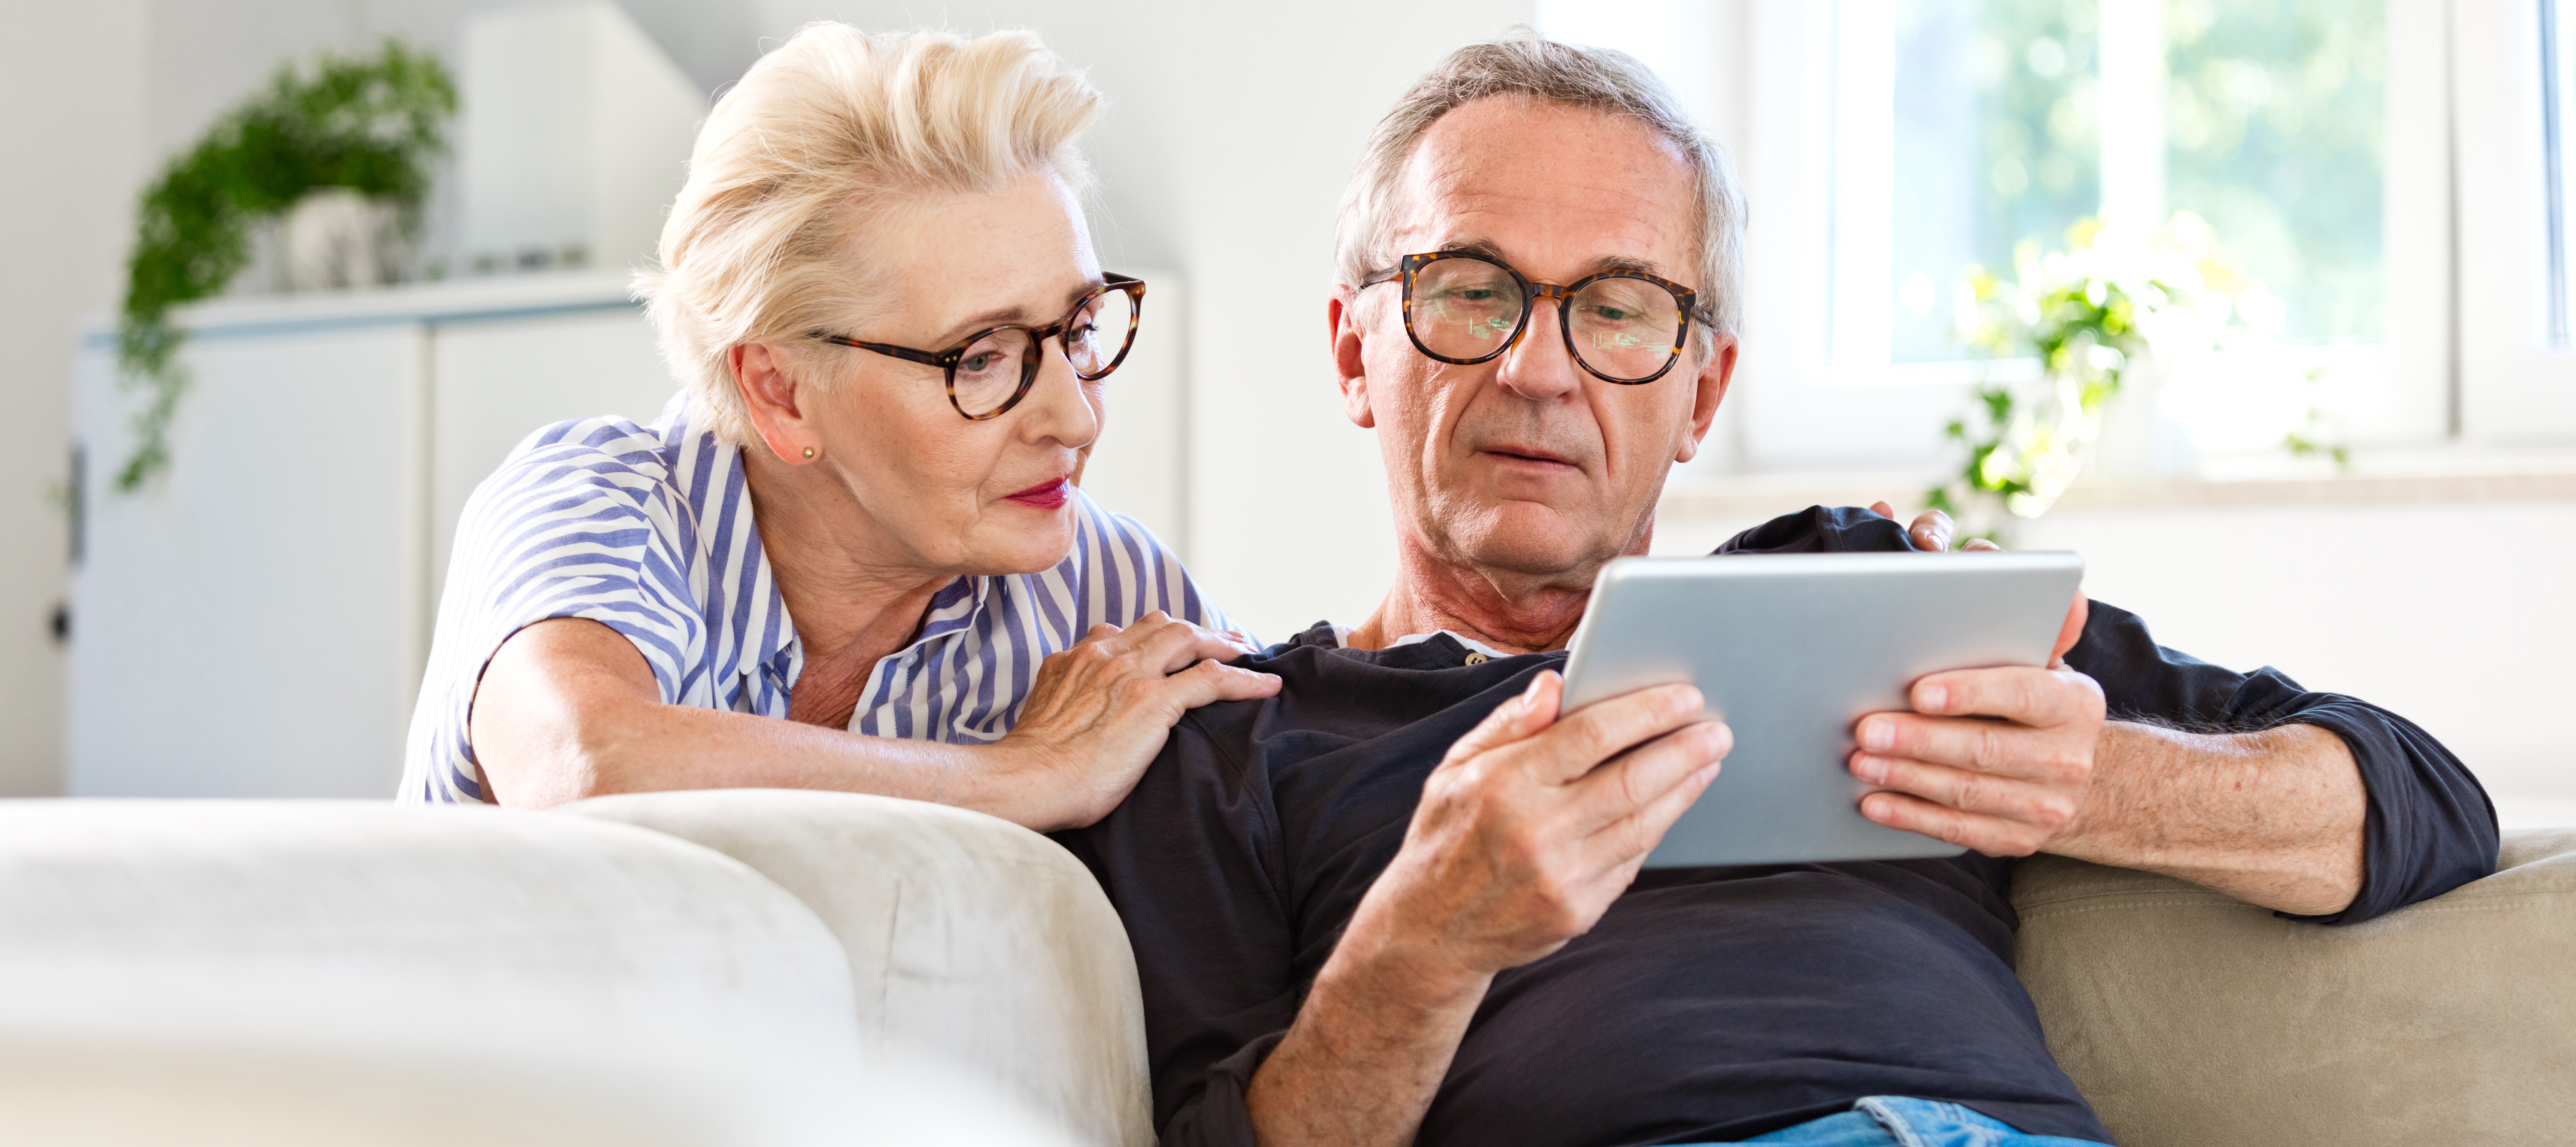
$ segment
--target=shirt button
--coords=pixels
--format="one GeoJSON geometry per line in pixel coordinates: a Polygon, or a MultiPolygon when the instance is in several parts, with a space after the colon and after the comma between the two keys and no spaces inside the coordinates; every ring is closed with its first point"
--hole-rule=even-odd
{"type": "Polygon", "coordinates": [[[1465,658],[1465,664],[1469,666],[1482,665],[1491,659],[1483,652],[1469,651],[1465,658]]]}

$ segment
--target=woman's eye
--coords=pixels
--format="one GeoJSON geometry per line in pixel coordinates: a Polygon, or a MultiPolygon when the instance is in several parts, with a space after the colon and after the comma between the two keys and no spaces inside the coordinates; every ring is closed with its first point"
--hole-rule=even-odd
{"type": "Polygon", "coordinates": [[[989,351],[972,354],[961,360],[959,364],[960,368],[969,372],[980,373],[990,369],[1000,357],[998,353],[989,351]]]}

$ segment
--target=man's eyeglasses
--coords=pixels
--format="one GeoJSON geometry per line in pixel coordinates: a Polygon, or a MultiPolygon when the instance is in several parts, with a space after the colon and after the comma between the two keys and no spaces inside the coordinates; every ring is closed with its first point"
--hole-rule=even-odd
{"type": "Polygon", "coordinates": [[[1652,382],[1669,371],[1685,345],[1693,316],[1713,325],[1713,318],[1696,304],[1696,291],[1659,277],[1635,271],[1606,271],[1565,286],[1533,282],[1496,258],[1468,251],[1449,250],[1403,256],[1397,272],[1359,285],[1363,288],[1402,279],[1404,324],[1411,341],[1427,358],[1458,365],[1475,365],[1497,358],[1519,342],[1537,298],[1557,299],[1561,335],[1577,363],[1596,378],[1625,386],[1652,382]]]}
{"type": "Polygon", "coordinates": [[[969,420],[988,420],[1010,411],[1030,392],[1042,363],[1042,342],[1058,338],[1078,379],[1095,382],[1119,367],[1132,344],[1147,285],[1132,277],[1108,274],[1103,285],[1080,298],[1060,321],[1044,327],[1008,325],[981,330],[948,350],[932,352],[820,333],[809,336],[819,340],[944,369],[951,406],[969,420]]]}

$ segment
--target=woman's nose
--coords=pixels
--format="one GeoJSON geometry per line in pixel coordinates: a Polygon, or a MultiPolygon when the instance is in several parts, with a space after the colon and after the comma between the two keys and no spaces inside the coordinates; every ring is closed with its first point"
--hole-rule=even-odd
{"type": "Polygon", "coordinates": [[[1040,367],[1028,397],[1017,410],[1022,416],[1022,435],[1033,441],[1053,441],[1076,451],[1092,444],[1101,430],[1101,413],[1094,406],[1074,372],[1064,348],[1058,339],[1047,339],[1039,345],[1040,367]]]}

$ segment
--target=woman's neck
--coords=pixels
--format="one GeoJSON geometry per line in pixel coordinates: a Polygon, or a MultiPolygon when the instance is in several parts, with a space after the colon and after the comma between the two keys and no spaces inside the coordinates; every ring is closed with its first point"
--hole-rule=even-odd
{"type": "Polygon", "coordinates": [[[868,666],[907,643],[918,630],[930,599],[957,575],[904,562],[905,548],[888,535],[847,491],[818,467],[790,467],[755,445],[741,452],[761,543],[811,669],[815,664],[868,666]]]}

